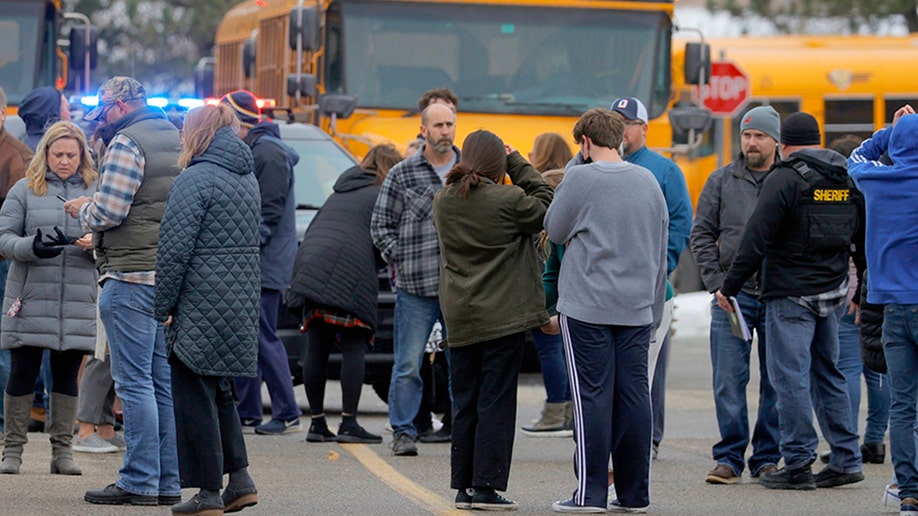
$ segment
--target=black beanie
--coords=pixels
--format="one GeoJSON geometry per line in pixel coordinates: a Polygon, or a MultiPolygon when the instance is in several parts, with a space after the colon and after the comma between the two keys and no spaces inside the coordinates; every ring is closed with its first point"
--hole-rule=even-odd
{"type": "Polygon", "coordinates": [[[817,120],[810,114],[803,112],[796,112],[786,117],[781,124],[781,139],[780,143],[787,145],[799,146],[816,145],[821,145],[821,136],[817,120]]]}
{"type": "Polygon", "coordinates": [[[242,125],[250,128],[259,123],[260,111],[256,103],[256,97],[250,92],[243,90],[237,90],[226,95],[222,98],[222,102],[231,106],[242,125]]]}

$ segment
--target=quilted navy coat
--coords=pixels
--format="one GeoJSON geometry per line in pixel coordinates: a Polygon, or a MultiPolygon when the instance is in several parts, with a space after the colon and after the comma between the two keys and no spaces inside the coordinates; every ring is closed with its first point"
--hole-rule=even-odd
{"type": "Polygon", "coordinates": [[[179,175],[171,188],[160,228],[156,265],[155,318],[164,322],[171,314],[174,322],[166,328],[167,349],[192,371],[203,376],[255,376],[257,369],[257,338],[259,326],[260,276],[259,242],[260,200],[258,184],[253,172],[253,160],[249,148],[228,127],[217,130],[212,144],[179,175]]]}

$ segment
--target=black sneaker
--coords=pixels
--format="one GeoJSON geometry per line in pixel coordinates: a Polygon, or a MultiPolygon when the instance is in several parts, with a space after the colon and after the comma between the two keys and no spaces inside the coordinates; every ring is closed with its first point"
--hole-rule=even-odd
{"type": "Polygon", "coordinates": [[[336,440],[336,435],[328,429],[327,424],[317,424],[314,420],[309,427],[306,439],[307,442],[332,442],[336,440]]]}
{"type": "Polygon", "coordinates": [[[405,433],[398,433],[394,435],[393,440],[390,444],[393,455],[398,456],[416,456],[418,452],[413,437],[405,433]]]}
{"type": "Polygon", "coordinates": [[[474,493],[472,497],[471,508],[474,510],[518,510],[518,503],[504,497],[491,488],[474,488],[474,493]]]}
{"type": "Polygon", "coordinates": [[[759,483],[763,486],[770,489],[809,490],[815,490],[816,486],[812,472],[811,467],[809,465],[789,471],[785,466],[773,473],[764,473],[760,476],[759,483]]]}
{"type": "Polygon", "coordinates": [[[111,484],[102,489],[85,491],[84,501],[94,504],[113,505],[128,505],[155,506],[159,504],[158,496],[152,495],[151,496],[134,494],[124,490],[115,484],[111,484]]]}
{"type": "Polygon", "coordinates": [[[421,434],[418,440],[424,443],[446,443],[451,442],[451,427],[444,426],[435,432],[431,429],[421,434]]]}
{"type": "Polygon", "coordinates": [[[862,472],[842,473],[831,469],[827,466],[814,476],[815,485],[820,488],[827,488],[845,485],[863,481],[865,477],[862,472]]]}
{"type": "Polygon", "coordinates": [[[472,510],[472,504],[474,489],[470,488],[466,488],[464,489],[459,489],[456,496],[454,505],[456,509],[467,510],[472,510]]]}
{"type": "Polygon", "coordinates": [[[362,427],[356,423],[347,427],[341,425],[337,434],[336,441],[340,443],[362,443],[375,444],[382,443],[383,440],[381,436],[373,434],[367,431],[362,427]]]}

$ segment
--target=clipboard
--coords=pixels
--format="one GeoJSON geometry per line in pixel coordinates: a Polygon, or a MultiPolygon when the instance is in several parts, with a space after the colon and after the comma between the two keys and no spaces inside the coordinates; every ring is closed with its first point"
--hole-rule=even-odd
{"type": "Polygon", "coordinates": [[[752,341],[752,335],[746,322],[736,298],[732,296],[729,299],[734,312],[728,314],[729,319],[733,335],[747,342],[752,341]]]}

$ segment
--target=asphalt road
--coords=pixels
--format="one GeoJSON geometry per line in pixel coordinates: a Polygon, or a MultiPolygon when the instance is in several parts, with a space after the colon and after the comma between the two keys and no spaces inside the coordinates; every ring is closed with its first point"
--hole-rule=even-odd
{"type": "MultiPolygon", "coordinates": [[[[346,514],[365,515],[426,514],[469,514],[451,507],[455,493],[449,489],[449,445],[419,444],[419,457],[392,457],[386,444],[368,446],[304,443],[304,433],[275,436],[246,436],[252,473],[260,492],[260,504],[242,513],[254,515],[346,514]]],[[[666,434],[657,460],[652,464],[652,514],[692,514],[796,515],[805,514],[861,515],[893,513],[897,508],[882,507],[881,494],[893,471],[888,458],[885,465],[864,465],[866,481],[850,486],[806,492],[768,491],[746,476],[740,485],[716,486],[704,483],[705,474],[713,465],[709,452],[717,437],[711,388],[707,340],[698,336],[680,337],[677,333],[673,340],[667,394],[666,434]]],[[[50,447],[45,434],[30,434],[20,476],[0,475],[0,515],[169,514],[169,508],[117,507],[93,506],[82,501],[83,491],[102,487],[116,479],[122,454],[89,455],[75,454],[84,476],[68,477],[48,474],[50,447]]],[[[573,442],[563,438],[533,438],[517,433],[508,496],[519,501],[521,514],[549,514],[552,501],[568,497],[575,484],[571,464],[573,442]]],[[[523,375],[519,393],[518,425],[524,424],[538,416],[544,394],[539,375],[523,375]]],[[[371,431],[385,432],[385,405],[366,387],[362,398],[360,422],[371,431]]],[[[328,408],[331,413],[340,409],[340,392],[336,382],[328,387],[328,408]]],[[[749,386],[750,399],[755,400],[755,377],[749,386]]],[[[300,386],[296,392],[305,407],[305,396],[300,386]]],[[[336,428],[338,417],[333,414],[329,418],[336,428]]],[[[866,407],[861,408],[861,418],[863,423],[866,407]]]]}

